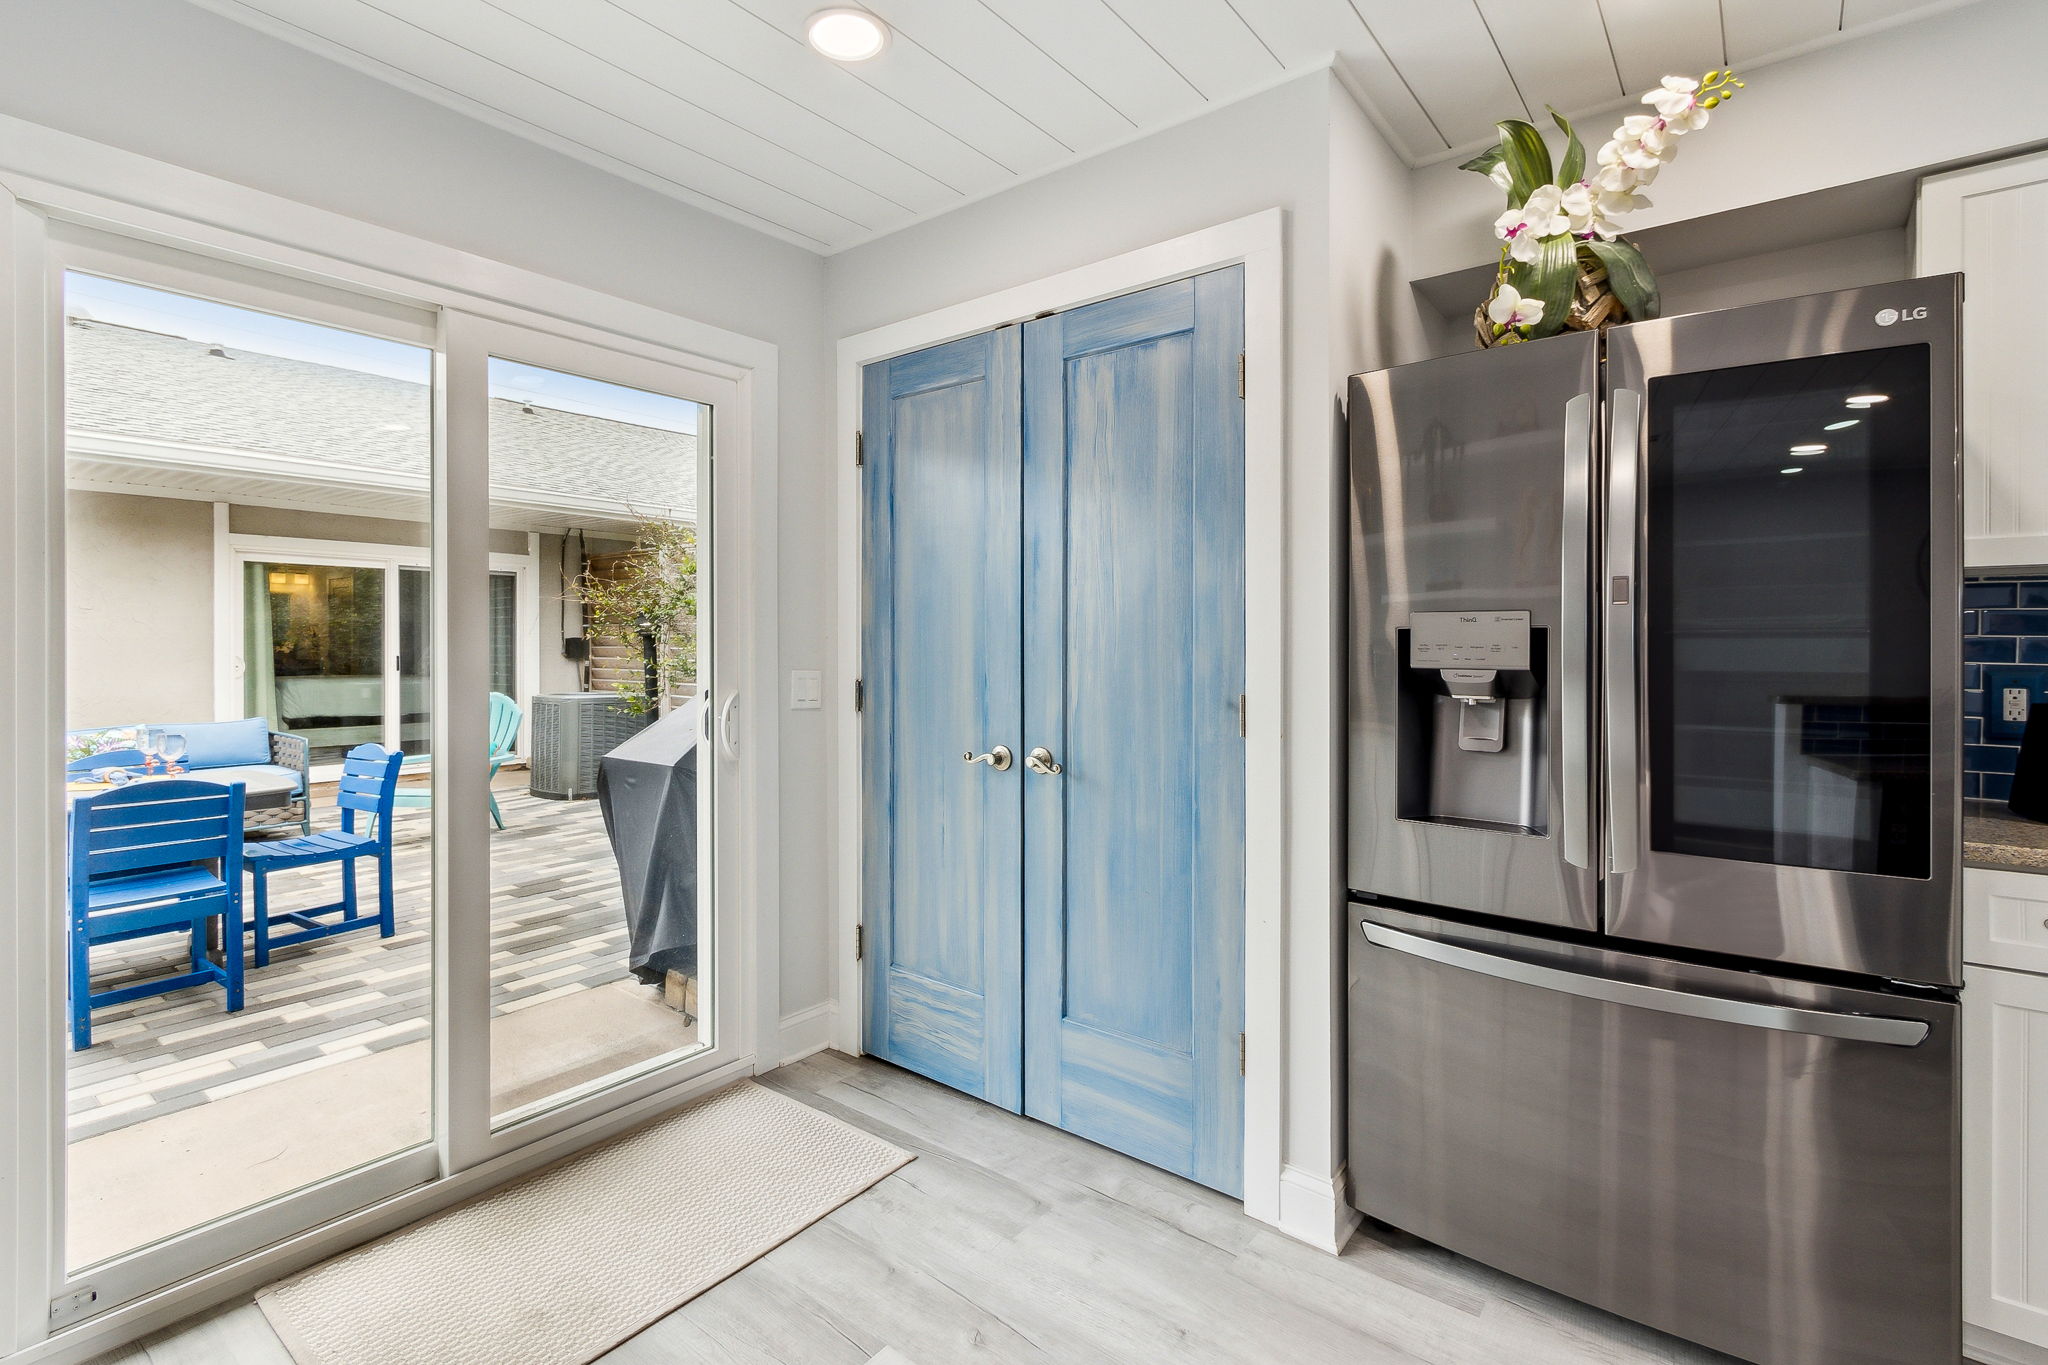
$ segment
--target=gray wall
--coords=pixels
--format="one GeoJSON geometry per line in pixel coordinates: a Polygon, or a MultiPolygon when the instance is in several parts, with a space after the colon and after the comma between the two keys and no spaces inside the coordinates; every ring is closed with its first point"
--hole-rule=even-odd
{"type": "Polygon", "coordinates": [[[213,719],[212,507],[210,503],[74,490],[67,499],[67,725],[74,729],[154,721],[213,719]]]}

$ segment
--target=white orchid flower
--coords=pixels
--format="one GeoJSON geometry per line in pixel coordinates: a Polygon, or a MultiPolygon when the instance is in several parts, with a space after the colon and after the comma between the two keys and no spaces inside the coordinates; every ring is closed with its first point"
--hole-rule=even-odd
{"type": "Polygon", "coordinates": [[[1497,218],[1494,227],[1496,237],[1508,243],[1510,257],[1525,263],[1536,261],[1540,253],[1540,240],[1570,230],[1570,218],[1559,208],[1565,191],[1554,185],[1544,185],[1533,192],[1525,205],[1519,209],[1509,209],[1497,218]]]}
{"type": "Polygon", "coordinates": [[[1699,85],[1698,81],[1682,76],[1671,75],[1663,78],[1659,87],[1642,96],[1641,102],[1655,106],[1659,112],[1667,117],[1674,113],[1682,112],[1694,103],[1699,85]]]}
{"type": "Polygon", "coordinates": [[[1610,241],[1620,235],[1620,229],[1612,220],[1612,214],[1647,205],[1648,201],[1632,193],[1620,194],[1604,190],[1590,181],[1582,180],[1565,189],[1561,205],[1562,211],[1568,216],[1570,233],[1582,239],[1596,236],[1610,241]]]}
{"type": "Polygon", "coordinates": [[[1510,329],[1519,329],[1533,326],[1541,321],[1546,306],[1540,299],[1525,298],[1510,284],[1502,282],[1498,287],[1494,298],[1487,307],[1487,315],[1495,324],[1510,329]]]}

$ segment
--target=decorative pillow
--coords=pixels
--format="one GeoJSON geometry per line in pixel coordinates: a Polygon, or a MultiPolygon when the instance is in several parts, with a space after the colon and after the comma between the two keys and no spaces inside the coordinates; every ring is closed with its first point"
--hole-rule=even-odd
{"type": "Polygon", "coordinates": [[[268,721],[261,716],[233,721],[184,724],[166,724],[157,728],[184,735],[188,747],[181,763],[190,770],[248,764],[267,764],[270,760],[268,721]]]}

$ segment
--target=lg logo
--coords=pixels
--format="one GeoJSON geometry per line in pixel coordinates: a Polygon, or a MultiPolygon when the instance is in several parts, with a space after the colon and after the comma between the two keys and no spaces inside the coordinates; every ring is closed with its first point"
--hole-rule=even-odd
{"type": "Polygon", "coordinates": [[[1874,319],[1878,326],[1889,327],[1901,321],[1916,321],[1925,319],[1928,315],[1928,309],[1925,305],[1904,310],[1885,308],[1876,313],[1874,319]]]}

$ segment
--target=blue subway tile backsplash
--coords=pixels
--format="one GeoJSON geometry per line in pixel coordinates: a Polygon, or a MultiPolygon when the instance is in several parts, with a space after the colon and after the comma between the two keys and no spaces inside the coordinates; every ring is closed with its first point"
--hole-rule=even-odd
{"type": "Polygon", "coordinates": [[[1975,580],[1965,584],[1962,619],[1964,667],[1964,795],[2002,802],[2008,798],[2025,722],[2004,720],[2004,693],[2011,688],[2025,689],[2029,703],[2048,702],[2048,578],[1975,580]]]}

